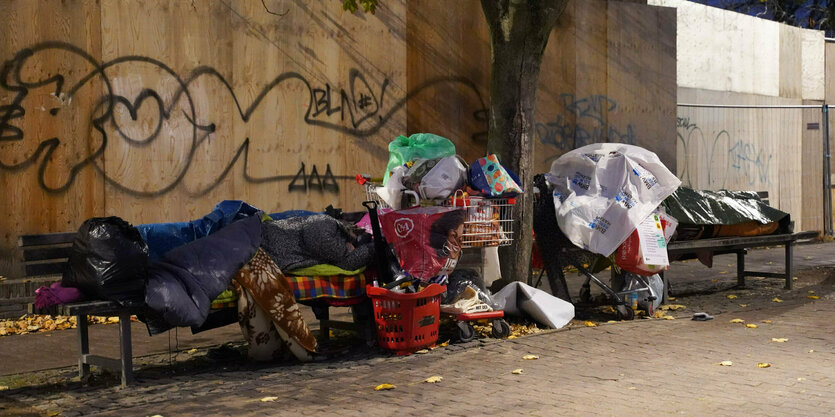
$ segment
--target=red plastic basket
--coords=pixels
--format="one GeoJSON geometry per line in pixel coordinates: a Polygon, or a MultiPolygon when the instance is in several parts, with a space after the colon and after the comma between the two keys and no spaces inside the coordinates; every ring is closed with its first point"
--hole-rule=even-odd
{"type": "Polygon", "coordinates": [[[434,344],[438,338],[440,306],[440,294],[445,291],[447,287],[436,284],[431,284],[418,293],[405,294],[395,293],[380,287],[366,286],[366,292],[372,301],[377,332],[378,344],[383,348],[395,351],[399,355],[406,355],[434,344]]]}

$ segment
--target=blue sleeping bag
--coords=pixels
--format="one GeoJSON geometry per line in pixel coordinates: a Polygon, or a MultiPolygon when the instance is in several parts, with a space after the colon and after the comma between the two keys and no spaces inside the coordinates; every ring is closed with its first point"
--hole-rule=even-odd
{"type": "Polygon", "coordinates": [[[261,216],[257,215],[238,220],[211,234],[180,246],[168,252],[159,260],[150,262],[145,297],[145,301],[149,308],[171,326],[200,326],[207,318],[212,300],[227,288],[238,271],[253,257],[261,243],[261,216]]]}

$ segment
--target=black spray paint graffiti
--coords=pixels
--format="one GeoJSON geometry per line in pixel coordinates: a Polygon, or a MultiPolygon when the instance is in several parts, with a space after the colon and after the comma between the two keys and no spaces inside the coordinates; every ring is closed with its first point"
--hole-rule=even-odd
{"type": "Polygon", "coordinates": [[[723,129],[709,133],[707,139],[701,128],[687,117],[678,117],[677,122],[677,135],[684,156],[683,161],[679,161],[680,177],[684,185],[692,186],[700,188],[719,189],[729,186],[729,180],[744,183],[748,185],[766,185],[771,183],[770,177],[770,168],[773,155],[764,151],[754,143],[742,140],[733,140],[729,132],[723,129]],[[704,176],[708,184],[702,184],[694,177],[699,175],[698,168],[691,166],[691,159],[706,161],[704,176]]]}
{"type": "Polygon", "coordinates": [[[563,114],[558,114],[553,121],[536,123],[536,134],[540,142],[546,145],[552,146],[562,151],[566,151],[593,143],[606,142],[617,142],[631,144],[636,144],[636,136],[633,126],[629,123],[623,130],[608,123],[605,116],[609,113],[617,110],[618,104],[613,100],[603,95],[595,95],[577,99],[574,94],[565,93],[560,95],[563,114]]]}
{"type": "MultiPolygon", "coordinates": [[[[300,73],[283,72],[262,88],[249,105],[243,106],[231,84],[216,69],[205,66],[196,68],[184,79],[162,61],[142,56],[125,56],[101,63],[85,51],[71,44],[56,41],[41,43],[19,51],[0,68],[0,89],[11,93],[10,104],[0,103],[0,170],[17,171],[38,164],[38,180],[41,187],[50,193],[61,193],[69,188],[80,171],[90,165],[113,187],[133,196],[152,197],[166,194],[182,183],[200,148],[210,143],[219,129],[232,129],[207,119],[218,112],[207,111],[219,97],[206,97],[200,87],[206,84],[220,85],[219,93],[234,103],[236,114],[244,123],[249,122],[256,111],[284,111],[260,104],[281,86],[300,87],[310,93],[303,119],[304,123],[360,138],[373,136],[411,99],[426,89],[451,86],[474,92],[479,108],[473,115],[475,121],[486,126],[486,105],[472,80],[460,77],[446,77],[428,80],[388,106],[384,104],[389,80],[385,79],[377,88],[357,69],[349,70],[347,89],[336,89],[327,84],[322,87],[314,86],[300,73]],[[9,154],[1,145],[25,142],[24,130],[16,124],[27,115],[24,105],[30,91],[44,87],[54,100],[52,109],[41,109],[53,118],[65,113],[83,113],[98,141],[83,155],[70,162],[66,178],[58,184],[48,184],[45,175],[62,145],[73,138],[37,138],[37,148],[22,156],[9,154]],[[183,157],[167,168],[164,184],[147,189],[139,189],[128,180],[110,175],[99,163],[113,137],[120,139],[133,150],[159,144],[161,136],[176,138],[185,149],[183,157]],[[71,61],[87,68],[73,67],[74,71],[34,71],[26,64],[37,54],[53,54],[51,62],[71,61]],[[138,67],[155,70],[164,82],[164,90],[133,85],[130,75],[138,67]],[[105,92],[90,109],[78,103],[73,107],[73,98],[84,88],[105,92]],[[140,112],[154,112],[154,124],[136,127],[140,112]],[[32,73],[45,74],[33,78],[32,73]]],[[[323,173],[314,165],[308,175],[304,163],[296,175],[254,176],[249,174],[250,137],[243,139],[223,170],[211,182],[190,193],[196,196],[204,195],[220,184],[242,157],[244,179],[250,183],[289,181],[288,191],[339,192],[337,180],[355,178],[347,175],[333,175],[329,163],[323,173]]],[[[486,132],[473,133],[473,139],[483,138],[486,132]]]]}

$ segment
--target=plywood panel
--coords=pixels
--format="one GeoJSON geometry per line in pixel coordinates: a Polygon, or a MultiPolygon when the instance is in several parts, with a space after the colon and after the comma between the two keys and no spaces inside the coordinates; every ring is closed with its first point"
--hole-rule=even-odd
{"type": "Polygon", "coordinates": [[[0,275],[17,276],[22,273],[16,243],[17,235],[24,233],[61,232],[76,229],[85,218],[103,213],[103,185],[90,163],[103,143],[89,135],[91,128],[88,122],[95,114],[95,101],[99,98],[103,85],[99,76],[84,77],[95,72],[100,53],[99,4],[94,1],[58,2],[13,0],[0,3],[0,14],[3,18],[3,34],[0,38],[0,60],[13,69],[5,81],[10,88],[0,88],[0,145],[0,202],[0,275]]]}
{"type": "MultiPolygon", "coordinates": [[[[802,168],[802,220],[801,225],[803,230],[823,230],[823,139],[822,135],[824,127],[820,108],[803,110],[803,131],[801,164],[802,168]]],[[[821,101],[804,100],[804,104],[815,105],[823,105],[821,101]]]]}

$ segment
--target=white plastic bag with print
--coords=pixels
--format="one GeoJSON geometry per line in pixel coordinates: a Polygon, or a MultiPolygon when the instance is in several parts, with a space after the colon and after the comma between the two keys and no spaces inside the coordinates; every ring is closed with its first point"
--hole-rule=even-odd
{"type": "Polygon", "coordinates": [[[610,143],[599,143],[585,146],[569,152],[556,159],[546,177],[554,187],[554,201],[558,225],[563,232],[577,246],[608,257],[656,207],[680,185],[680,180],[664,166],[655,153],[633,145],[610,143]]]}

